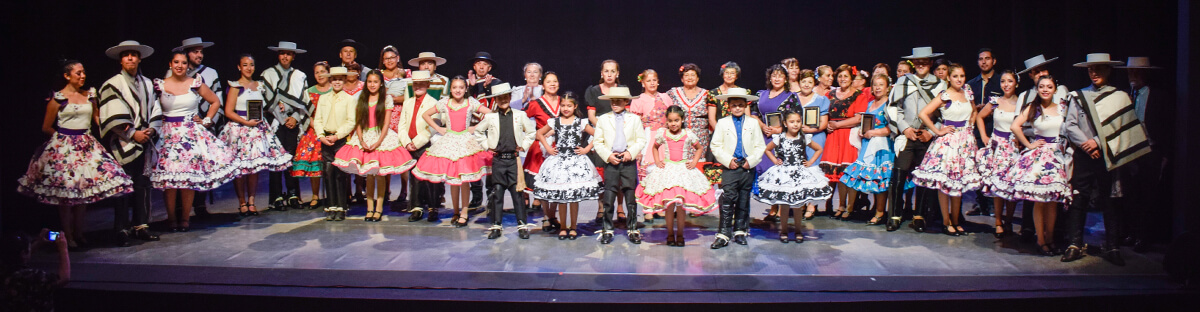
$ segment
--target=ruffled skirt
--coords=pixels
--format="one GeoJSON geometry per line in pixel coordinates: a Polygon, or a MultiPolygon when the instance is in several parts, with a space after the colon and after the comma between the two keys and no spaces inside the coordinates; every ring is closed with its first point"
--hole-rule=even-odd
{"type": "Polygon", "coordinates": [[[860,158],[846,168],[840,180],[845,185],[860,192],[875,194],[886,192],[889,188],[894,164],[895,155],[891,150],[887,137],[876,137],[863,140],[864,152],[860,158]]]}
{"type": "MultiPolygon", "coordinates": [[[[396,132],[389,130],[380,146],[371,152],[364,151],[358,136],[351,136],[346,143],[335,155],[335,159],[332,164],[345,172],[361,176],[372,175],[390,175],[403,173],[412,168],[416,163],[409,152],[400,146],[399,136],[396,132]]],[[[379,140],[380,130],[376,129],[365,130],[362,136],[362,141],[369,145],[379,140]]]]}
{"type": "Polygon", "coordinates": [[[291,164],[293,157],[284,148],[276,136],[267,129],[267,123],[261,123],[253,128],[232,121],[224,127],[219,136],[222,141],[231,147],[234,152],[233,164],[235,172],[239,175],[247,175],[266,170],[273,171],[282,171],[287,169],[291,164]]]}
{"type": "Polygon", "coordinates": [[[930,146],[921,164],[912,172],[912,181],[915,185],[939,191],[952,196],[961,196],[963,192],[979,189],[982,178],[979,174],[975,159],[977,148],[971,127],[958,128],[955,132],[938,138],[930,146]]]}
{"type": "Polygon", "coordinates": [[[1021,156],[1014,142],[1008,137],[992,134],[989,145],[979,150],[976,157],[979,173],[982,177],[980,190],[989,197],[997,197],[1008,200],[1012,198],[1013,183],[1004,179],[1010,169],[1021,156]]]}
{"type": "Polygon", "coordinates": [[[543,199],[550,202],[563,203],[580,202],[586,200],[594,200],[598,198],[601,191],[601,177],[591,160],[585,155],[560,153],[549,157],[541,164],[541,170],[535,177],[535,183],[534,196],[539,199],[543,199]]]}
{"type": "Polygon", "coordinates": [[[239,170],[234,164],[235,150],[197,123],[191,120],[179,122],[163,122],[161,137],[150,160],[151,167],[148,175],[154,188],[161,189],[188,189],[202,191],[214,189],[230,181],[238,175],[239,170]]]}
{"type": "Polygon", "coordinates": [[[810,204],[819,204],[829,199],[833,192],[823,171],[818,167],[807,167],[802,164],[784,164],[771,167],[760,176],[757,181],[757,191],[752,194],[753,199],[769,205],[783,205],[796,206],[810,204]]]}
{"type": "Polygon", "coordinates": [[[1066,169],[1067,165],[1063,158],[1057,156],[1055,144],[1047,144],[1042,147],[1024,152],[1021,156],[1004,176],[1002,181],[1014,185],[1009,199],[1014,201],[1023,200],[1028,200],[1036,202],[1046,202],[1069,203],[1072,192],[1066,169]]]}
{"type": "Polygon", "coordinates": [[[449,132],[434,143],[417,162],[412,174],[419,179],[435,183],[446,183],[452,185],[458,185],[478,181],[488,174],[491,154],[486,152],[475,136],[464,132],[449,132]]]}
{"type": "Polygon", "coordinates": [[[89,135],[68,135],[56,133],[32,157],[26,172],[18,181],[18,192],[32,197],[45,204],[52,205],[80,205],[93,203],[109,197],[132,193],[132,180],[123,170],[120,164],[109,155],[96,139],[89,135]]]}
{"type": "Polygon", "coordinates": [[[315,132],[311,127],[307,132],[300,138],[296,150],[296,154],[292,161],[292,176],[297,177],[307,177],[314,178],[323,176],[321,166],[323,160],[321,154],[321,145],[315,132]]]}
{"type": "Polygon", "coordinates": [[[704,173],[699,168],[687,169],[686,164],[682,163],[666,162],[664,168],[659,168],[654,165],[650,165],[646,177],[641,180],[635,191],[637,202],[643,206],[647,215],[664,211],[666,206],[673,204],[682,204],[684,209],[695,215],[701,215],[712,211],[716,204],[715,192],[704,173]]]}

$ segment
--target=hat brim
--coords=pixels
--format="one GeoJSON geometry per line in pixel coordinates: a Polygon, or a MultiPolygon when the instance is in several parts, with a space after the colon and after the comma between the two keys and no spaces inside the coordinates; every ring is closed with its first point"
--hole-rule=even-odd
{"type": "Polygon", "coordinates": [[[1040,63],[1033,66],[1028,67],[1025,69],[1016,73],[1017,74],[1019,75],[1024,74],[1032,69],[1040,67],[1052,62],[1058,59],[1058,57],[1056,57],[1044,61],[1040,63]]]}
{"type": "Polygon", "coordinates": [[[409,60],[408,63],[411,66],[415,67],[419,67],[420,62],[424,60],[434,60],[436,65],[440,66],[446,63],[446,59],[439,57],[421,57],[419,58],[414,58],[409,60]]]}
{"type": "Polygon", "coordinates": [[[321,74],[320,77],[324,77],[341,76],[351,76],[353,72],[348,72],[344,73],[329,73],[321,74]]]}
{"type": "Polygon", "coordinates": [[[171,50],[174,52],[175,51],[184,51],[187,49],[195,47],[207,48],[212,46],[215,44],[212,42],[201,42],[199,43],[186,45],[177,47],[171,50]]]}
{"type": "Polygon", "coordinates": [[[932,54],[925,56],[912,55],[903,57],[901,58],[910,60],[915,59],[927,59],[932,58],[939,57],[944,55],[944,53],[932,53],[932,54]]]}
{"type": "Polygon", "coordinates": [[[719,100],[724,101],[734,98],[740,98],[745,99],[748,101],[755,101],[759,99],[759,97],[758,96],[750,95],[737,95],[721,94],[723,95],[718,95],[714,97],[719,100]]]}
{"type": "Polygon", "coordinates": [[[603,100],[623,99],[628,99],[632,100],[636,97],[630,96],[611,96],[603,95],[598,97],[598,99],[603,100]]]}
{"type": "Polygon", "coordinates": [[[280,47],[268,47],[269,50],[276,51],[289,51],[293,52],[297,54],[302,54],[307,52],[307,50],[301,49],[282,48],[280,47]]]}
{"type": "Polygon", "coordinates": [[[482,97],[479,99],[486,99],[493,98],[505,95],[511,95],[512,91],[512,89],[509,89],[509,90],[496,94],[494,94],[482,97]]]}
{"type": "Polygon", "coordinates": [[[1076,67],[1079,67],[1084,68],[1095,65],[1110,65],[1115,66],[1124,65],[1124,62],[1118,61],[1104,61],[1102,62],[1085,62],[1077,63],[1072,66],[1076,67]]]}
{"type": "Polygon", "coordinates": [[[474,64],[474,62],[481,61],[486,61],[494,67],[495,67],[496,63],[493,59],[480,57],[479,57],[472,59],[472,64],[474,64]]]}
{"type": "Polygon", "coordinates": [[[1116,66],[1113,68],[1124,69],[1161,69],[1161,67],[1155,66],[1116,66]]]}
{"type": "Polygon", "coordinates": [[[115,46],[110,48],[105,51],[105,54],[112,59],[119,60],[121,52],[132,50],[139,52],[140,58],[146,58],[150,56],[154,51],[154,49],[148,46],[144,45],[137,45],[135,46],[115,46]]]}

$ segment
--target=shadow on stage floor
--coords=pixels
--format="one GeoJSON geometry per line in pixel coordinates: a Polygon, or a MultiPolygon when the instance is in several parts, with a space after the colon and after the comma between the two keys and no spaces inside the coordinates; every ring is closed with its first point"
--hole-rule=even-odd
{"type": "MultiPolygon", "coordinates": [[[[486,240],[487,216],[475,211],[465,229],[450,226],[451,210],[441,210],[441,220],[409,222],[406,213],[387,212],[382,222],[363,222],[364,207],[356,205],[344,222],[327,222],[319,210],[264,211],[260,216],[239,217],[231,187],[216,190],[208,218],[194,218],[190,233],[164,233],[160,242],[140,242],[123,249],[104,245],[112,209],[94,206],[89,212],[89,236],[97,247],[73,253],[73,281],[63,294],[66,310],[86,308],[93,303],[115,302],[117,298],[155,299],[188,310],[244,309],[274,302],[311,308],[331,304],[368,307],[385,300],[418,300],[430,305],[475,302],[543,303],[556,302],[592,303],[592,308],[621,303],[738,303],[757,302],[862,303],[900,301],[1006,300],[1016,298],[1041,298],[1050,301],[1022,300],[1025,305],[1070,298],[1087,298],[1092,304],[1113,298],[1181,298],[1189,292],[1168,281],[1162,269],[1160,252],[1141,254],[1125,249],[1126,267],[1117,267],[1093,255],[1071,263],[1035,255],[1035,247],[1011,236],[998,240],[991,235],[991,217],[967,217],[976,233],[960,237],[915,232],[907,227],[888,233],[880,226],[866,226],[863,220],[839,221],[823,217],[803,222],[804,243],[780,243],[777,238],[778,224],[761,221],[767,206],[754,204],[750,244],[710,250],[716,226],[716,214],[688,218],[687,247],[667,247],[662,219],[645,226],[646,241],[639,245],[628,243],[619,227],[614,243],[602,246],[593,234],[596,201],[581,204],[582,236],[577,240],[561,240],[536,228],[529,240],[517,238],[513,214],[505,214],[505,234],[497,240],[486,240]]],[[[155,199],[156,220],[165,219],[161,199],[155,199]]],[[[37,256],[42,265],[52,266],[50,254],[37,256]]],[[[266,208],[265,194],[259,194],[259,207],[266,208]]],[[[1092,219],[1088,231],[1102,228],[1092,219]]]]}

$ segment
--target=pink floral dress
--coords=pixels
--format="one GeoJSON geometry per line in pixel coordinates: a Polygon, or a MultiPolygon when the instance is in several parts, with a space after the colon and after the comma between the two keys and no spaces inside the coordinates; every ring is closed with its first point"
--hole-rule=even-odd
{"type": "MultiPolygon", "coordinates": [[[[972,131],[973,127],[969,122],[972,112],[972,104],[968,101],[959,102],[951,100],[949,93],[944,90],[939,96],[945,103],[940,109],[943,119],[943,126],[955,126],[955,131],[946,135],[939,137],[931,144],[921,164],[912,172],[912,181],[915,185],[942,192],[952,196],[961,196],[963,192],[979,189],[982,178],[979,174],[975,158],[978,149],[972,131]]],[[[971,90],[964,88],[966,99],[972,98],[971,90]]]]}

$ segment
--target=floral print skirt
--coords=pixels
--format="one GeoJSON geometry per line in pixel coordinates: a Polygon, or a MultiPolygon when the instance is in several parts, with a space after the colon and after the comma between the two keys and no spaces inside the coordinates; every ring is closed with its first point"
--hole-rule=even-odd
{"type": "Polygon", "coordinates": [[[921,164],[912,172],[912,181],[915,185],[942,192],[952,196],[961,196],[963,192],[975,190],[979,188],[982,178],[978,171],[975,159],[977,148],[971,127],[959,128],[954,132],[938,138],[930,146],[921,164]]]}
{"type": "Polygon", "coordinates": [[[1007,199],[1015,201],[1022,200],[1028,200],[1036,202],[1046,202],[1069,203],[1072,193],[1067,172],[1067,162],[1064,157],[1058,155],[1056,144],[1047,144],[1035,149],[1025,151],[1001,180],[1006,183],[1013,185],[1011,196],[1007,199]]]}
{"type": "Polygon", "coordinates": [[[234,166],[235,150],[191,119],[179,122],[164,122],[160,139],[156,145],[149,161],[149,176],[153,187],[159,189],[187,189],[205,191],[217,188],[238,176],[238,168],[234,166]]]}
{"type": "Polygon", "coordinates": [[[86,134],[70,135],[55,133],[49,141],[43,145],[32,158],[25,174],[19,179],[18,192],[36,198],[39,202],[50,205],[79,205],[93,203],[109,197],[132,193],[132,180],[123,170],[120,164],[116,162],[92,136],[86,134]]]}
{"type": "Polygon", "coordinates": [[[311,127],[307,131],[299,140],[295,155],[292,161],[293,168],[291,174],[295,177],[302,177],[317,178],[322,176],[322,166],[321,145],[315,132],[311,127]]]}
{"type": "Polygon", "coordinates": [[[982,178],[980,190],[989,197],[997,197],[1008,200],[1012,198],[1013,182],[1004,179],[1010,169],[1016,162],[1020,156],[1019,152],[1009,133],[997,131],[990,137],[989,145],[977,151],[978,170],[982,178]]]}
{"type": "Polygon", "coordinates": [[[237,123],[229,123],[221,132],[219,138],[233,149],[234,153],[233,165],[238,175],[247,175],[266,170],[273,171],[284,171],[291,165],[292,155],[285,150],[277,137],[267,129],[267,125],[263,122],[253,128],[237,123]]]}

